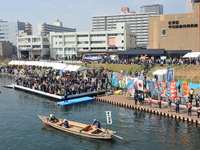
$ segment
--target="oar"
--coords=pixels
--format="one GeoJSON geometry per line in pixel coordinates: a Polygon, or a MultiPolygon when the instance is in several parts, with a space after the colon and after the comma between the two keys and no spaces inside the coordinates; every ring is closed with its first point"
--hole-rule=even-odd
{"type": "Polygon", "coordinates": [[[132,142],[130,140],[126,139],[115,134],[111,134],[116,137],[129,143],[132,142]]]}

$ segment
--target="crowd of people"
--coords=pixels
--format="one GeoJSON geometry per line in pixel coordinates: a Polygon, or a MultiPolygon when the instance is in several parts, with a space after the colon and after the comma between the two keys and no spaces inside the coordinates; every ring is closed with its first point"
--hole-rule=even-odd
{"type": "Polygon", "coordinates": [[[32,66],[18,66],[12,65],[14,66],[9,66],[1,68],[1,72],[16,75],[18,76],[15,81],[16,84],[25,87],[37,90],[43,91],[47,93],[63,96],[78,94],[95,91],[106,90],[108,86],[108,81],[107,83],[105,72],[104,72],[100,70],[89,70],[73,72],[66,71],[61,73],[60,72],[59,70],[55,70],[51,68],[40,67],[32,66]]]}

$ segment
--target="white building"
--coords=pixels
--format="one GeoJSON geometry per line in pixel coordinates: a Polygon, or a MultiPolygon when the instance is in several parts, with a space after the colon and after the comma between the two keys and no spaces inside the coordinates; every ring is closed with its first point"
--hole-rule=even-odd
{"type": "Polygon", "coordinates": [[[16,50],[17,44],[17,38],[19,35],[19,31],[23,31],[21,30],[25,31],[26,29],[26,24],[23,22],[16,21],[14,22],[0,20],[0,42],[10,42],[12,43],[14,47],[13,46],[13,50],[16,50]]]}
{"type": "Polygon", "coordinates": [[[18,37],[17,52],[19,58],[25,58],[29,59],[41,57],[45,56],[48,57],[50,56],[50,46],[49,37],[47,36],[33,35],[29,35],[31,36],[18,37]]]}
{"type": "Polygon", "coordinates": [[[136,33],[137,39],[137,45],[140,47],[147,47],[148,45],[148,31],[149,33],[148,25],[148,21],[149,17],[154,16],[160,16],[155,13],[157,12],[146,13],[142,13],[138,14],[132,11],[131,10],[130,12],[128,7],[124,7],[126,8],[121,8],[121,14],[116,15],[112,15],[98,16],[92,17],[92,30],[95,31],[102,31],[106,30],[108,31],[114,29],[116,29],[116,24],[119,23],[125,22],[131,25],[130,26],[131,31],[136,33]]]}
{"type": "Polygon", "coordinates": [[[49,35],[51,31],[52,32],[76,32],[76,28],[73,28],[63,27],[63,25],[61,21],[60,22],[58,18],[54,23],[53,25],[47,24],[46,23],[40,24],[38,26],[39,34],[42,35],[49,35]]]}
{"type": "Polygon", "coordinates": [[[70,57],[73,55],[80,57],[87,53],[106,53],[110,55],[114,54],[118,51],[123,51],[128,49],[132,49],[136,48],[136,38],[134,33],[130,31],[130,27],[128,24],[124,23],[119,23],[116,28],[115,30],[109,31],[100,31],[78,32],[73,32],[69,33],[65,32],[60,33],[58,32],[52,32],[50,33],[51,53],[51,58],[57,58],[70,57]]]}

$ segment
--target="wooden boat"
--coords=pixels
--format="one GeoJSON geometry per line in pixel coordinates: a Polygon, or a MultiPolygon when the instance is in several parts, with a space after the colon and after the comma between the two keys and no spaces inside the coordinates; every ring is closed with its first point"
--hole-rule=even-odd
{"type": "Polygon", "coordinates": [[[101,128],[97,128],[96,126],[89,125],[76,122],[67,120],[70,127],[68,128],[66,128],[60,125],[63,121],[63,119],[56,119],[56,121],[49,121],[48,122],[49,118],[48,116],[37,116],[45,123],[43,124],[48,125],[60,130],[74,134],[90,138],[99,139],[111,139],[113,135],[114,137],[116,133],[116,132],[109,130],[101,128]]]}

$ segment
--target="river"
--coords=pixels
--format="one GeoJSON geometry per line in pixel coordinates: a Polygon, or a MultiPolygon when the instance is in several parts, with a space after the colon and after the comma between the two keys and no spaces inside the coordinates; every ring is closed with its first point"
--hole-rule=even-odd
{"type": "Polygon", "coordinates": [[[12,89],[1,87],[4,85],[13,84],[14,78],[0,75],[0,118],[1,116],[0,123],[1,126],[0,131],[0,150],[62,150],[66,149],[75,150],[151,150],[188,150],[192,149],[197,150],[200,146],[200,127],[189,123],[178,121],[155,115],[137,111],[130,109],[117,106],[102,102],[96,101],[73,105],[62,108],[56,105],[56,101],[50,100],[47,98],[31,93],[14,89],[12,89]],[[66,133],[44,125],[37,115],[48,115],[52,113],[57,117],[63,118],[87,124],[91,124],[94,118],[98,119],[101,123],[103,128],[105,128],[116,131],[118,135],[133,141],[130,143],[115,138],[111,140],[102,140],[90,139],[66,133]],[[105,111],[112,111],[112,125],[107,125],[106,115],[105,111]]]}

